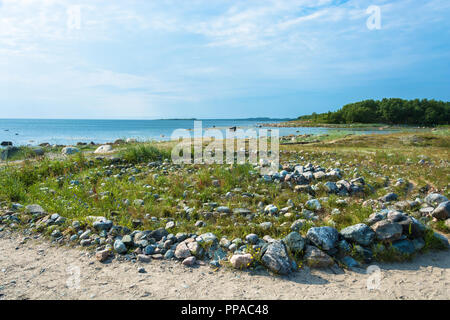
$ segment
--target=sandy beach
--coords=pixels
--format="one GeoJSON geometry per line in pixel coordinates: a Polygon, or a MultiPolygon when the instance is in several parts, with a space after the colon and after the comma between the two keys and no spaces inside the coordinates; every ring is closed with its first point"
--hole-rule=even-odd
{"type": "Polygon", "coordinates": [[[284,277],[271,275],[266,272],[256,273],[236,271],[224,268],[216,272],[208,266],[190,268],[173,261],[153,261],[144,264],[113,260],[106,263],[97,262],[93,254],[75,248],[57,247],[44,240],[25,240],[21,234],[2,231],[0,237],[0,300],[19,299],[192,299],[299,299],[307,300],[318,299],[450,299],[450,256],[448,251],[431,252],[417,256],[412,262],[398,263],[377,263],[381,271],[381,275],[378,289],[367,290],[368,278],[375,276],[366,274],[366,270],[334,272],[329,269],[324,270],[304,268],[300,271],[284,277]],[[138,267],[144,267],[147,273],[138,273],[138,267]]]}

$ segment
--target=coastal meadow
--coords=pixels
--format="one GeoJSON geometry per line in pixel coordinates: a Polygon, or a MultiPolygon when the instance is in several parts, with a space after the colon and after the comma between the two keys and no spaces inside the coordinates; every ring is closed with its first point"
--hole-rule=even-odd
{"type": "Polygon", "coordinates": [[[120,140],[107,145],[83,145],[72,147],[43,146],[38,154],[31,148],[2,163],[0,169],[0,230],[17,229],[29,235],[45,235],[51,242],[94,249],[100,262],[114,258],[147,262],[153,259],[176,259],[187,265],[209,263],[213,268],[266,269],[279,274],[287,274],[305,265],[315,267],[358,268],[375,261],[411,259],[415,255],[430,249],[445,249],[449,243],[440,233],[449,234],[449,130],[445,128],[434,131],[400,132],[391,134],[355,135],[347,132],[311,137],[294,136],[280,141],[279,164],[274,172],[262,173],[261,169],[267,163],[199,164],[172,163],[171,154],[176,142],[141,142],[120,140]]]}

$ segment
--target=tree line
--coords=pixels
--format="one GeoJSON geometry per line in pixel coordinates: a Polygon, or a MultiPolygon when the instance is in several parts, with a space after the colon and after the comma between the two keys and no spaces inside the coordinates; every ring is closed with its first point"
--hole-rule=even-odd
{"type": "Polygon", "coordinates": [[[335,112],[320,113],[320,114],[315,113],[308,115],[298,117],[299,120],[308,121],[319,123],[341,124],[362,123],[376,123],[431,126],[449,124],[450,120],[450,102],[422,99],[406,100],[398,98],[385,98],[381,100],[368,100],[347,104],[335,112]]]}

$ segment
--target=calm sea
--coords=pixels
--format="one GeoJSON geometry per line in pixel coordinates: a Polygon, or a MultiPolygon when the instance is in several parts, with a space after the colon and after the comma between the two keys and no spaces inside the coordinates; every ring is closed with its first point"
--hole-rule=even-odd
{"type": "MultiPolygon", "coordinates": [[[[169,140],[173,131],[180,128],[187,129],[193,129],[194,125],[194,120],[57,120],[53,119],[49,120],[39,119],[0,119],[0,141],[11,141],[15,145],[37,145],[46,142],[53,144],[59,144],[70,145],[79,142],[90,142],[101,143],[112,142],[117,139],[134,138],[140,141],[155,140],[169,140]]],[[[270,123],[278,122],[274,120],[213,119],[212,119],[202,120],[202,127],[205,129],[214,127],[224,129],[234,126],[245,129],[252,128],[257,128],[259,124],[270,123]]],[[[279,129],[280,136],[292,134],[316,134],[325,133],[331,129],[324,128],[276,128],[279,129]]]]}

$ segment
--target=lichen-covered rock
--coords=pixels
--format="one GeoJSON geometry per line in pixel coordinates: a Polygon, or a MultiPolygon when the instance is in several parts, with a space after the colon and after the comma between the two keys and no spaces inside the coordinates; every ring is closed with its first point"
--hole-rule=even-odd
{"type": "Polygon", "coordinates": [[[393,241],[397,240],[401,237],[403,229],[401,225],[397,223],[391,222],[388,220],[383,220],[374,224],[372,227],[376,234],[376,239],[380,241],[393,241]]]}
{"type": "Polygon", "coordinates": [[[283,242],[279,240],[276,240],[268,245],[263,254],[261,260],[262,264],[267,268],[273,272],[279,274],[283,275],[288,274],[292,271],[292,265],[290,260],[285,246],[283,242]]]}
{"type": "Polygon", "coordinates": [[[323,227],[313,227],[309,229],[306,236],[308,240],[316,246],[324,250],[329,250],[333,249],[336,245],[339,239],[339,235],[338,231],[334,228],[327,226],[323,227]]]}
{"type": "Polygon", "coordinates": [[[71,155],[79,152],[79,149],[74,147],[64,147],[61,152],[64,155],[71,155]]]}
{"type": "Polygon", "coordinates": [[[365,224],[361,223],[342,229],[340,232],[343,237],[347,240],[350,241],[355,242],[364,246],[369,246],[373,241],[375,237],[375,232],[369,227],[365,224]]]}
{"type": "Polygon", "coordinates": [[[435,206],[443,202],[449,201],[448,198],[438,193],[430,193],[424,198],[425,202],[431,205],[435,206]]]}
{"type": "Polygon", "coordinates": [[[305,259],[307,265],[313,268],[321,268],[330,267],[335,264],[334,263],[333,259],[328,255],[324,252],[318,248],[314,246],[307,245],[305,251],[304,259],[305,259]]]}
{"type": "Polygon", "coordinates": [[[290,233],[284,238],[284,241],[287,247],[290,251],[291,252],[295,254],[298,254],[304,249],[305,245],[305,239],[297,232],[294,231],[290,233]]]}

